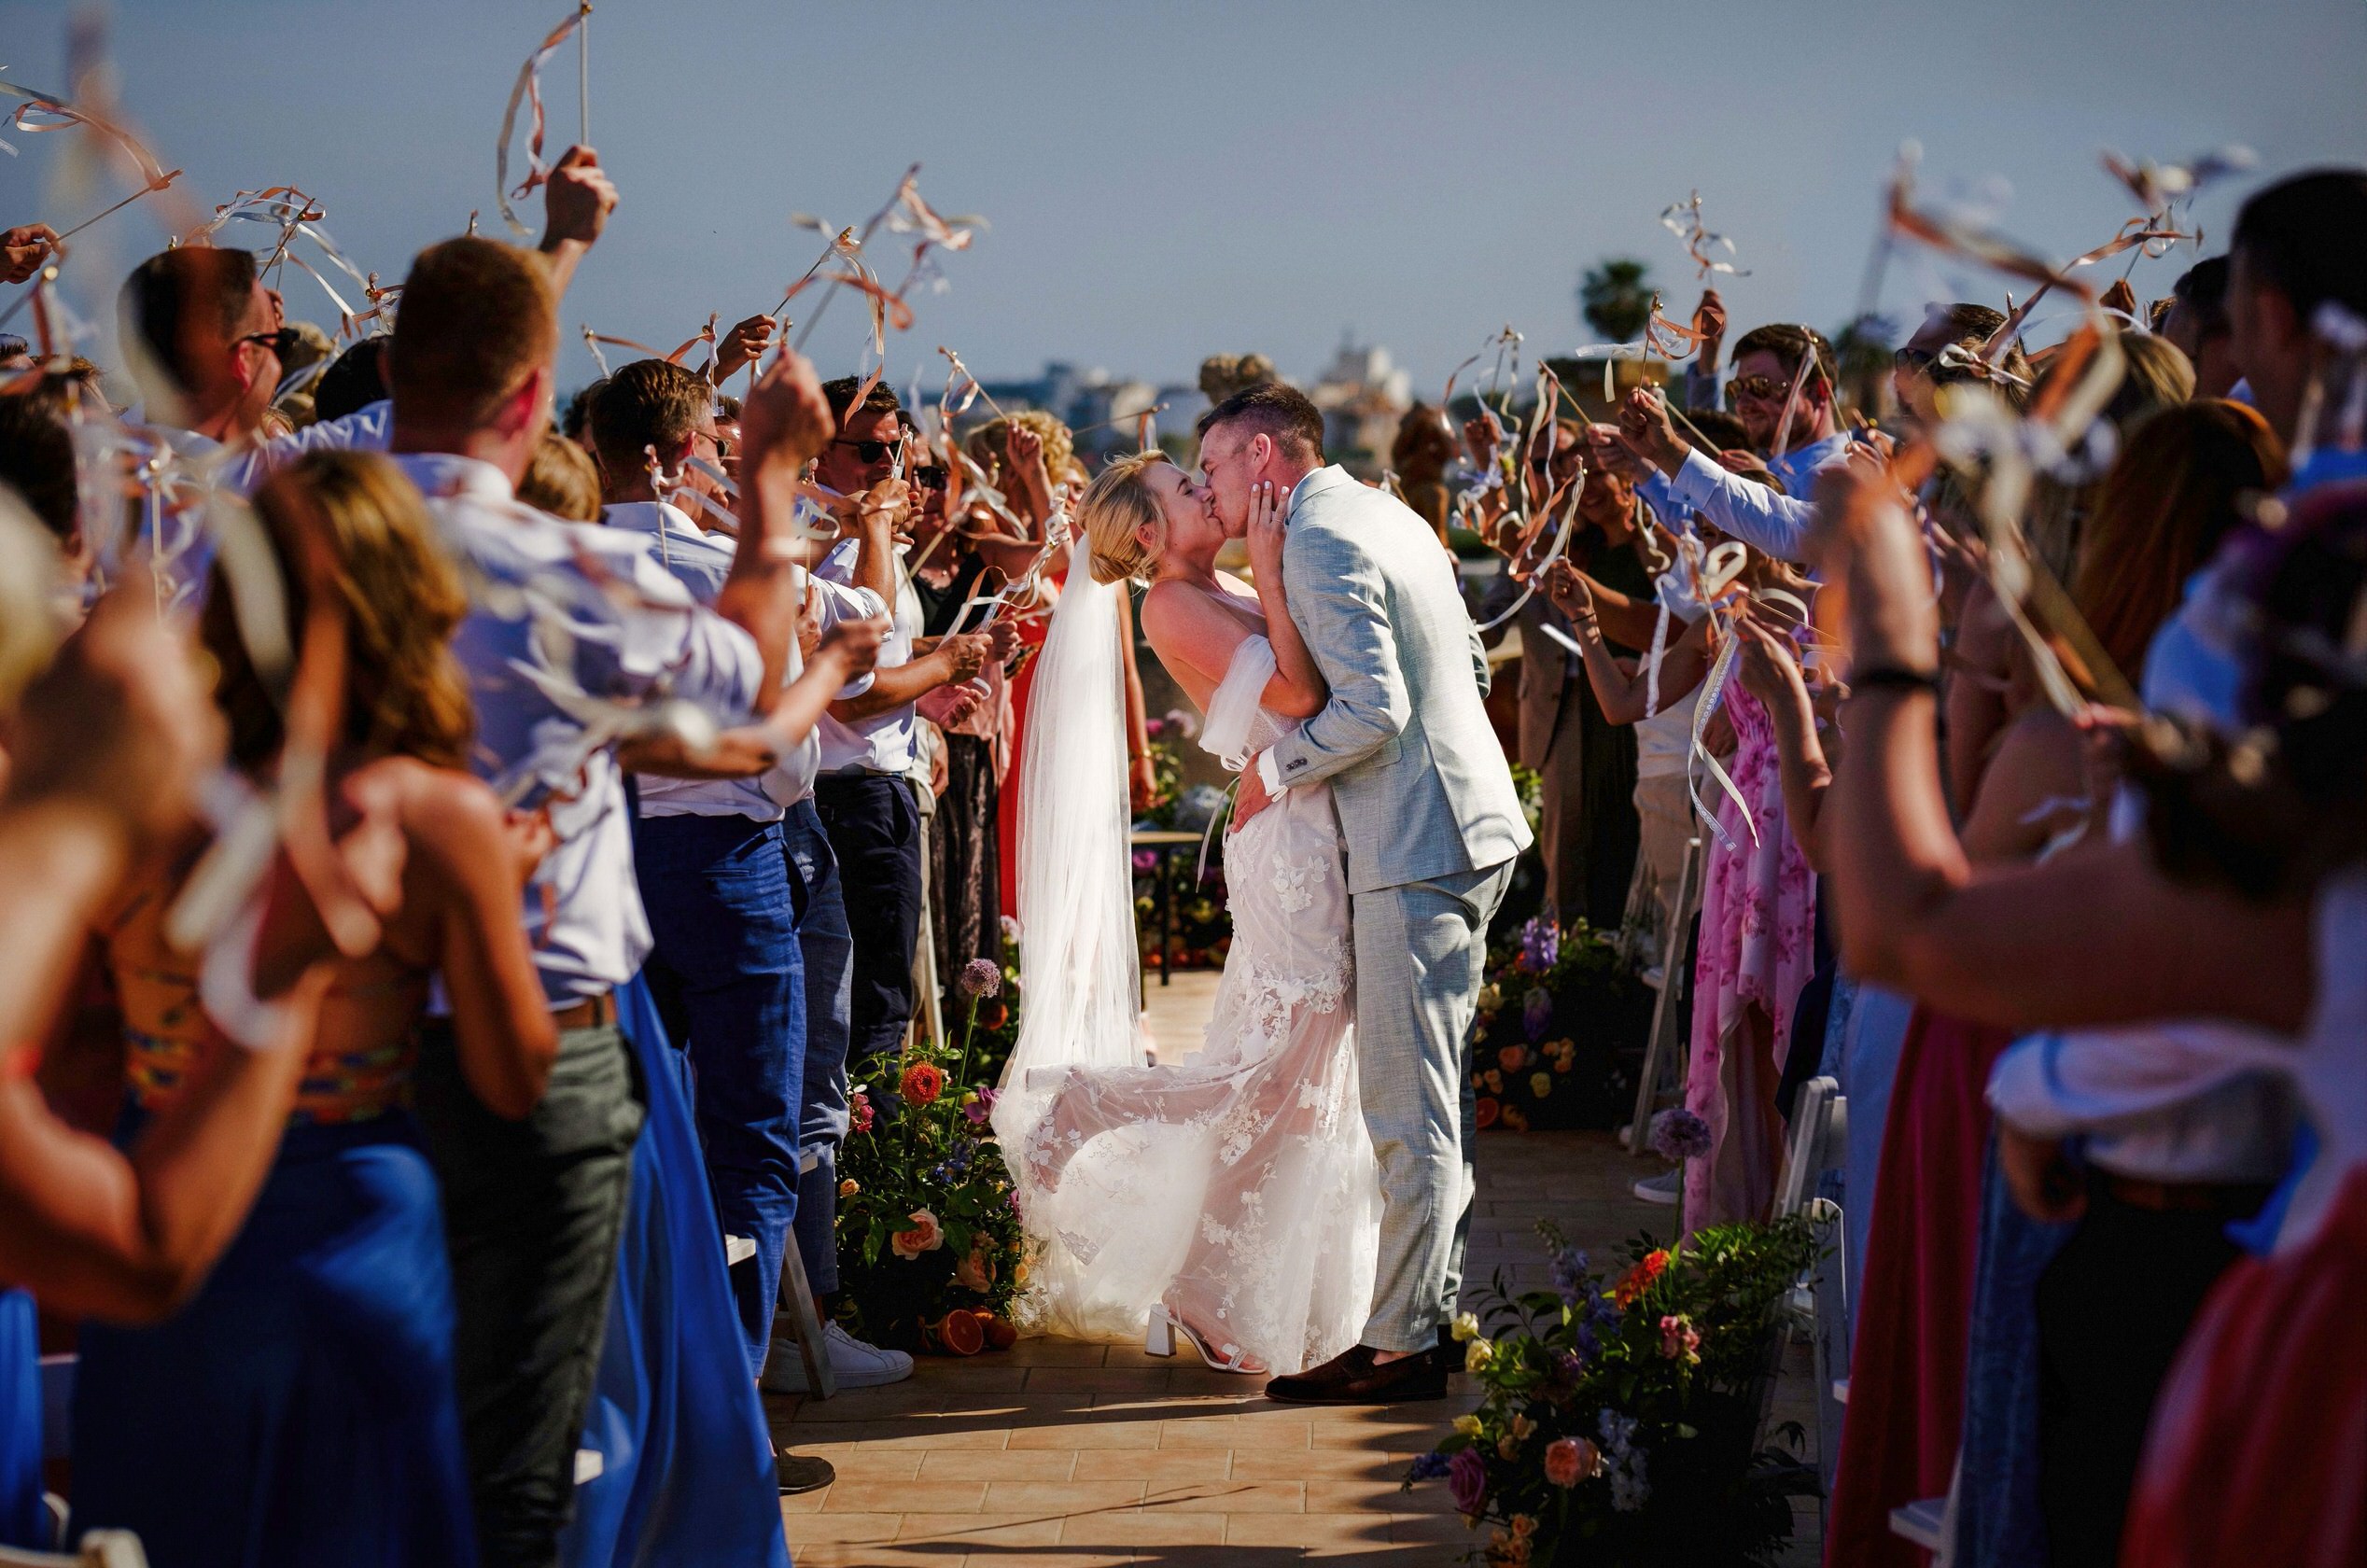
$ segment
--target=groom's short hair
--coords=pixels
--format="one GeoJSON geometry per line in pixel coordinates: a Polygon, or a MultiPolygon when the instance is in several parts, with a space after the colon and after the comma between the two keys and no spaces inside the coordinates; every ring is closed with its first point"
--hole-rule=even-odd
{"type": "Polygon", "coordinates": [[[1268,382],[1238,391],[1200,416],[1195,429],[1202,439],[1215,427],[1240,422],[1269,436],[1280,449],[1292,457],[1318,462],[1323,460],[1324,421],[1322,412],[1305,394],[1281,382],[1268,382]]]}

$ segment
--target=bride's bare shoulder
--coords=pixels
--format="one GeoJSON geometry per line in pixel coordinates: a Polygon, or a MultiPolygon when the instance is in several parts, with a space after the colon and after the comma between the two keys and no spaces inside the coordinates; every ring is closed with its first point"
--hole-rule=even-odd
{"type": "Polygon", "coordinates": [[[1154,583],[1146,593],[1140,611],[1142,630],[1164,663],[1172,669],[1179,664],[1220,679],[1235,650],[1251,630],[1206,591],[1189,583],[1169,579],[1154,583]]]}

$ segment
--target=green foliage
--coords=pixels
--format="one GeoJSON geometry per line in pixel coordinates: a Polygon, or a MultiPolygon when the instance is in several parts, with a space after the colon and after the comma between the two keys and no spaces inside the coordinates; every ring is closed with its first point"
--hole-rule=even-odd
{"type": "Polygon", "coordinates": [[[1609,342],[1627,343],[1640,337],[1648,319],[1655,292],[1646,262],[1629,258],[1608,258],[1585,272],[1578,292],[1580,309],[1585,321],[1609,342]]]}
{"type": "Polygon", "coordinates": [[[1480,1314],[1459,1320],[1456,1330],[1485,1396],[1406,1481],[1445,1477],[1469,1519],[1496,1527],[1478,1555],[1502,1568],[1687,1564],[1709,1568],[1769,1563],[1789,1539],[1789,1496],[1814,1490],[1814,1470],[1797,1462],[1798,1429],[1784,1429],[1795,1450],[1756,1449],[1760,1396],[1772,1371],[1773,1339],[1794,1281],[1814,1260],[1816,1247],[1806,1219],[1709,1227],[1674,1252],[1639,1235],[1618,1273],[1594,1270],[1548,1221],[1538,1227],[1552,1253],[1555,1289],[1511,1295],[1499,1275],[1480,1314]]]}

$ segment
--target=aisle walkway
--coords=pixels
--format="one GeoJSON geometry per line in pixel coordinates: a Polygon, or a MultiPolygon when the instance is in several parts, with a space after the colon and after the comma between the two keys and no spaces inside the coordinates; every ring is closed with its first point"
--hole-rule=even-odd
{"type": "MultiPolygon", "coordinates": [[[[922,1358],[912,1380],[888,1389],[847,1392],[827,1402],[768,1397],[777,1439],[834,1463],[840,1478],[830,1490],[783,1501],[789,1537],[799,1567],[917,1564],[934,1568],[1093,1568],[1135,1562],[1174,1568],[1256,1568],[1308,1560],[1358,1563],[1445,1564],[1477,1543],[1448,1507],[1443,1485],[1399,1491],[1408,1463],[1474,1401],[1461,1377],[1449,1401],[1385,1409],[1282,1407],[1262,1399],[1257,1380],[1208,1372],[1195,1359],[1151,1360],[1139,1349],[1031,1339],[1010,1352],[964,1360],[922,1358]]],[[[1644,1226],[1666,1227],[1671,1211],[1636,1202],[1626,1188],[1643,1168],[1604,1133],[1490,1134],[1482,1141],[1469,1275],[1481,1283],[1501,1267],[1517,1289],[1547,1286],[1534,1220],[1549,1215],[1598,1256],[1644,1226]]],[[[1171,1051],[1213,991],[1206,977],[1184,975],[1165,992],[1151,987],[1152,1022],[1171,1051]]]]}

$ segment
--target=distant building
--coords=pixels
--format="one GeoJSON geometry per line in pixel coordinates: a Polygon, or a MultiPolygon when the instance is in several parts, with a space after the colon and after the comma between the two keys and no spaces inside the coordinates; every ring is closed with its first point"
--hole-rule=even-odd
{"type": "Polygon", "coordinates": [[[1357,345],[1352,331],[1345,332],[1332,362],[1307,392],[1324,415],[1326,456],[1365,477],[1376,477],[1386,461],[1400,421],[1411,403],[1410,372],[1395,367],[1386,348],[1357,345]]]}

